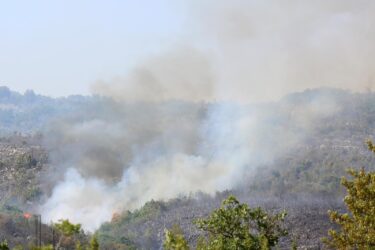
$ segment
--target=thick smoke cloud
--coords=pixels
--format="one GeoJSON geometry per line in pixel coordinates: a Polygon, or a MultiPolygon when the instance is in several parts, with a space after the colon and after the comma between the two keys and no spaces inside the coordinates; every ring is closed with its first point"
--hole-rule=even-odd
{"type": "Polygon", "coordinates": [[[183,44],[165,53],[152,57],[125,76],[108,81],[99,81],[93,85],[93,92],[98,95],[94,102],[72,116],[52,124],[46,136],[55,168],[49,179],[57,182],[46,202],[41,208],[46,221],[67,218],[83,224],[86,229],[94,230],[103,222],[111,219],[112,213],[126,209],[134,209],[151,199],[167,199],[200,191],[213,194],[217,191],[234,188],[255,171],[257,166],[271,162],[277,157],[303,142],[314,120],[337,112],[340,108],[331,96],[317,96],[297,107],[289,107],[287,102],[271,103],[289,92],[318,87],[336,87],[362,91],[372,87],[375,34],[372,30],[374,5],[371,1],[276,1],[200,1],[187,3],[191,14],[183,44]],[[263,104],[249,105],[259,100],[263,104]],[[285,114],[284,110],[293,110],[285,114]]]}
{"type": "Polygon", "coordinates": [[[275,0],[265,1],[254,0],[248,1],[237,0],[233,1],[203,1],[195,2],[192,7],[193,12],[197,18],[192,21],[192,25],[196,26],[198,44],[210,43],[214,49],[216,74],[219,97],[248,102],[256,100],[275,100],[290,92],[303,90],[307,88],[326,87],[344,88],[356,91],[362,91],[374,88],[375,64],[372,59],[375,55],[375,49],[373,45],[375,41],[374,22],[375,2],[368,0],[354,1],[350,0],[316,1],[300,1],[296,0],[280,1],[275,0]]]}
{"type": "Polygon", "coordinates": [[[51,150],[51,159],[55,167],[48,180],[56,184],[51,194],[41,209],[46,221],[68,218],[75,222],[82,223],[86,229],[95,230],[102,223],[111,219],[113,213],[128,209],[132,210],[152,199],[169,199],[179,196],[199,192],[210,194],[239,186],[253,174],[257,166],[269,163],[298,144],[302,142],[312,120],[329,115],[337,111],[338,107],[334,100],[319,95],[293,109],[275,104],[247,105],[228,103],[193,103],[174,101],[162,103],[137,103],[117,102],[100,99],[82,114],[59,122],[50,129],[46,136],[46,143],[51,150]],[[284,109],[294,111],[282,113],[284,109]],[[106,108],[100,110],[97,105],[106,108]],[[97,112],[92,116],[87,114],[97,112]]]}
{"type": "Polygon", "coordinates": [[[118,100],[154,102],[172,100],[184,100],[193,101],[212,100],[215,95],[215,76],[211,63],[206,54],[199,50],[184,46],[174,49],[159,56],[150,59],[131,71],[126,77],[114,79],[110,84],[105,82],[99,81],[92,86],[93,92],[100,95],[110,96],[118,100]]]}
{"type": "Polygon", "coordinates": [[[163,100],[171,98],[195,100],[228,100],[245,102],[277,100],[286,94],[295,91],[301,91],[307,88],[326,87],[342,88],[357,91],[365,91],[375,86],[375,64],[373,60],[375,53],[374,11],[375,3],[370,0],[299,1],[295,0],[282,1],[272,0],[264,1],[256,0],[246,1],[242,0],[228,1],[205,0],[207,1],[190,1],[186,4],[190,14],[186,26],[186,35],[181,39],[182,49],[178,46],[171,51],[159,56],[155,56],[122,79],[114,79],[108,83],[98,82],[93,89],[95,93],[130,99],[163,100]]]}

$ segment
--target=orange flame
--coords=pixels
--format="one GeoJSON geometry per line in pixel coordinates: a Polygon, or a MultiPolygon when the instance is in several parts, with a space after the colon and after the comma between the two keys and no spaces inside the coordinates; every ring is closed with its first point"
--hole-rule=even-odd
{"type": "Polygon", "coordinates": [[[24,215],[23,215],[25,219],[30,219],[32,216],[32,214],[28,213],[24,213],[24,215]]]}

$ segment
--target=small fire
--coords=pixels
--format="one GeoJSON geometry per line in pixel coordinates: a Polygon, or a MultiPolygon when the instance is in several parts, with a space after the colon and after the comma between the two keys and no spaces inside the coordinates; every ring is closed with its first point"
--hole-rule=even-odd
{"type": "Polygon", "coordinates": [[[30,219],[32,216],[32,214],[26,212],[26,213],[23,214],[24,218],[26,219],[30,219]]]}

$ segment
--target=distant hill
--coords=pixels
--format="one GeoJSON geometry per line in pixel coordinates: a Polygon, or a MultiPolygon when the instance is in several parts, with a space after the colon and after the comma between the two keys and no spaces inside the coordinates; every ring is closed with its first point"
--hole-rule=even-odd
{"type": "Polygon", "coordinates": [[[74,111],[89,102],[93,98],[78,95],[61,98],[52,98],[36,94],[31,89],[22,94],[11,90],[7,87],[3,86],[0,89],[0,135],[8,135],[14,132],[23,133],[32,133],[40,130],[50,121],[55,118],[74,111]]]}

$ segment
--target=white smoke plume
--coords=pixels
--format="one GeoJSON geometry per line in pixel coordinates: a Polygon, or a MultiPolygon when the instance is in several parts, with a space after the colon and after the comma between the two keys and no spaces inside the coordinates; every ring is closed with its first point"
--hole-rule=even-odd
{"type": "Polygon", "coordinates": [[[341,108],[328,96],[316,96],[308,103],[291,109],[287,103],[271,103],[289,92],[319,87],[332,87],[363,91],[373,87],[375,46],[375,34],[373,30],[375,3],[363,0],[303,1],[292,0],[284,1],[208,1],[192,1],[186,4],[191,14],[183,44],[165,53],[151,58],[125,76],[108,81],[99,81],[93,85],[93,92],[101,97],[74,116],[53,124],[46,136],[55,168],[50,178],[57,182],[50,196],[41,208],[46,221],[68,218],[83,225],[86,229],[95,230],[102,223],[111,219],[112,213],[126,209],[134,209],[151,199],[167,199],[200,191],[213,194],[217,191],[234,188],[260,165],[269,162],[303,141],[306,132],[314,119],[332,114],[341,108]],[[293,110],[286,117],[280,114],[285,110],[293,110]],[[248,105],[260,101],[264,104],[248,105]]]}

